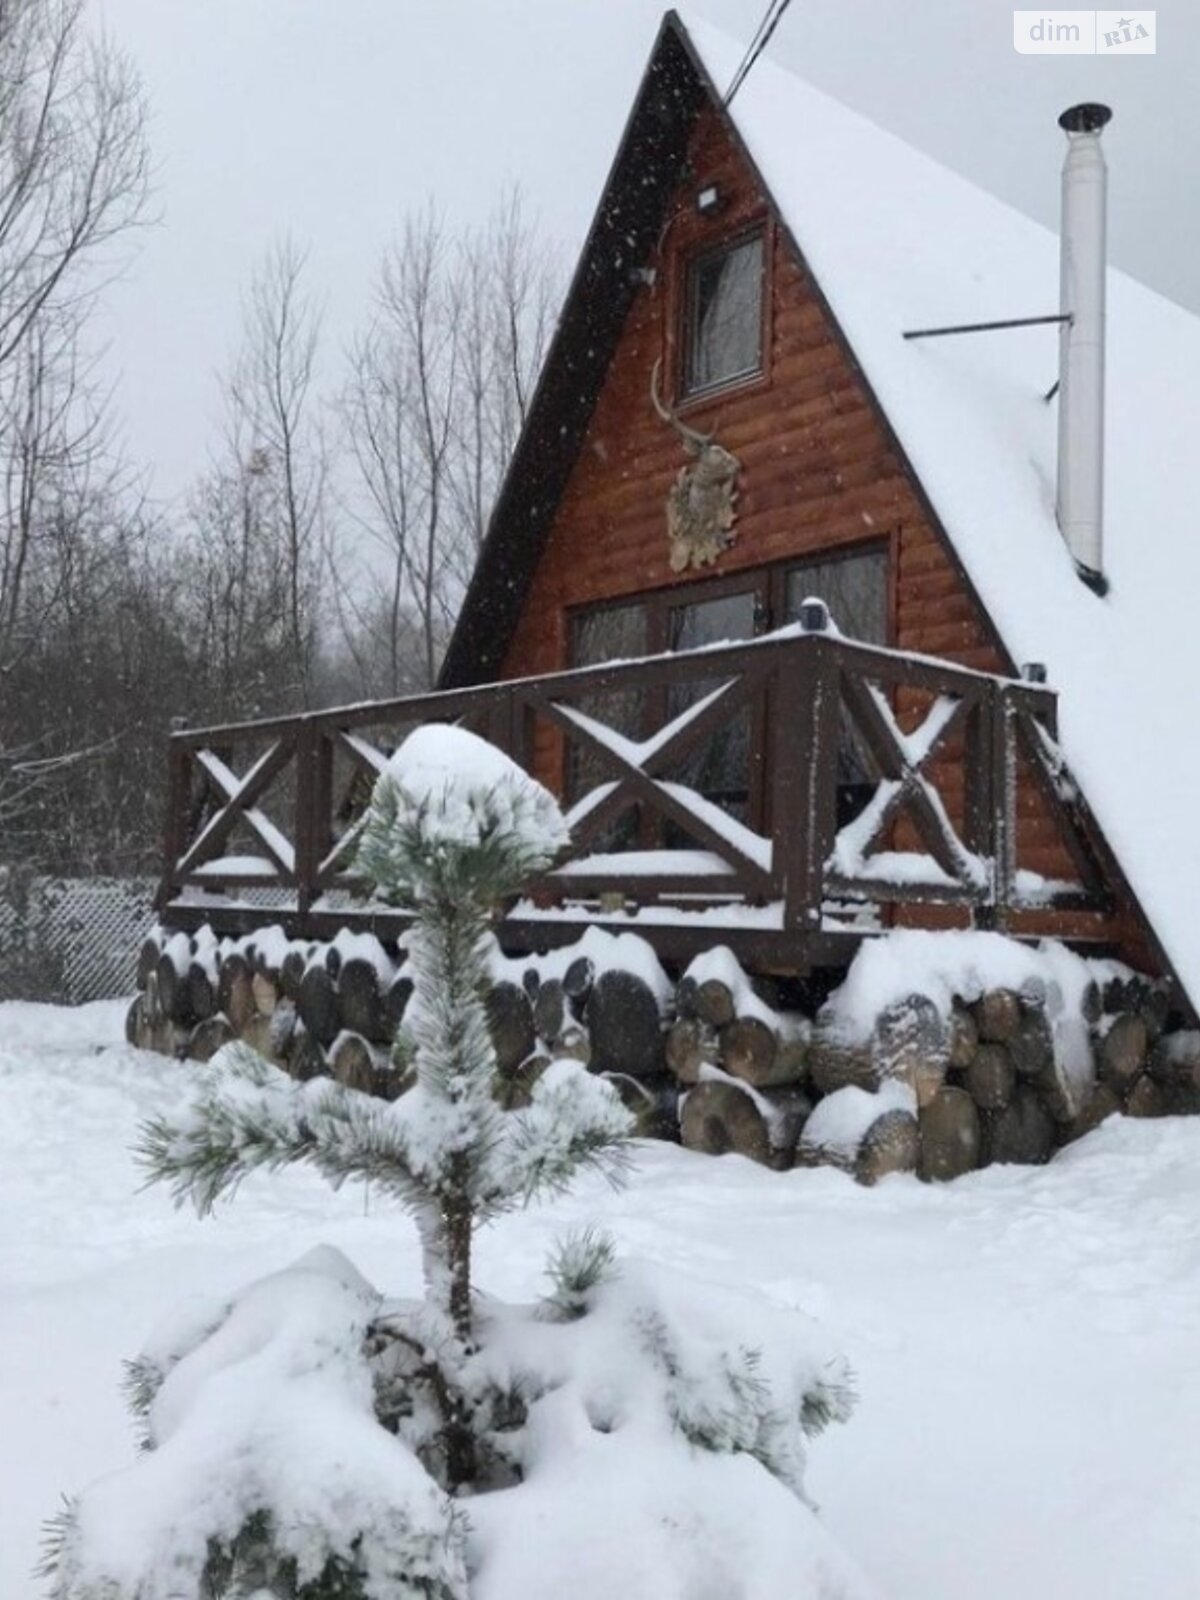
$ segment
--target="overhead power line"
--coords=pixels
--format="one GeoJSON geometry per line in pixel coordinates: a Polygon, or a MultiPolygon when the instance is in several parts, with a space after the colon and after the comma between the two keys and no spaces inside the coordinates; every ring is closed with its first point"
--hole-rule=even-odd
{"type": "Polygon", "coordinates": [[[768,0],[767,8],[725,94],[723,104],[727,108],[731,103],[773,35],[780,21],[790,5],[791,0],[768,0]]]}

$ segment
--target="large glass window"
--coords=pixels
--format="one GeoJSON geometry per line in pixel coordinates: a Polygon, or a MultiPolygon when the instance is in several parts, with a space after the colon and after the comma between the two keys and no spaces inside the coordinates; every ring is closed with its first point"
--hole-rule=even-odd
{"type": "MultiPolygon", "coordinates": [[[[664,651],[688,652],[724,641],[748,640],[763,629],[797,619],[803,599],[814,596],[824,600],[837,627],[846,637],[884,646],[889,642],[888,555],[885,547],[877,546],[784,567],[760,568],[739,577],[679,586],[577,614],[572,631],[572,666],[601,665],[664,651]]],[[[761,813],[761,758],[755,748],[765,726],[763,708],[748,705],[661,775],[692,788],[753,827],[761,813]]],[[[579,703],[580,708],[632,739],[639,740],[712,690],[721,680],[716,677],[662,691],[626,688],[597,691],[579,703]]],[[[854,724],[843,716],[838,756],[838,824],[851,820],[874,793],[878,775],[854,724]]],[[[573,799],[609,775],[599,760],[575,750],[568,771],[568,792],[573,799]]],[[[614,834],[613,845],[632,842],[637,831],[628,815],[614,834]]],[[[673,827],[642,843],[687,844],[673,827]]]]}
{"type": "MultiPolygon", "coordinates": [[[[692,788],[745,822],[748,818],[750,773],[751,713],[747,706],[685,757],[667,774],[671,779],[692,788]]],[[[693,604],[672,607],[669,616],[669,647],[672,652],[686,652],[721,642],[752,638],[755,628],[758,601],[755,589],[747,589],[693,604]]],[[[720,680],[708,680],[697,683],[673,686],[668,697],[668,715],[674,717],[718,686],[720,680]]]]}
{"type": "MultiPolygon", "coordinates": [[[[645,606],[639,602],[599,607],[575,617],[572,642],[572,666],[581,668],[640,658],[648,653],[648,620],[645,606]]],[[[574,702],[581,711],[634,740],[642,738],[645,713],[644,692],[627,687],[594,693],[574,702]]],[[[567,778],[568,798],[576,799],[607,776],[598,757],[573,745],[567,778]]]]}
{"type": "Polygon", "coordinates": [[[684,392],[689,395],[762,370],[764,243],[761,233],[692,261],[687,273],[684,392]]]}
{"type": "Polygon", "coordinates": [[[572,666],[580,668],[639,658],[647,653],[648,643],[646,606],[641,601],[599,606],[575,616],[572,646],[572,666]]]}
{"type": "Polygon", "coordinates": [[[824,601],[836,626],[846,637],[877,645],[888,644],[888,576],[886,552],[882,549],[805,563],[787,573],[785,609],[787,622],[798,619],[800,606],[806,598],[815,597],[824,601]]]}

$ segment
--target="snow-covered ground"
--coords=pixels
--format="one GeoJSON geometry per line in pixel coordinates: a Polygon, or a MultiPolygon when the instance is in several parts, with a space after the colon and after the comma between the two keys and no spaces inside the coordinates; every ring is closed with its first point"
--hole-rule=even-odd
{"type": "MultiPolygon", "coordinates": [[[[735,1157],[711,1160],[659,1145],[642,1148],[631,1185],[619,1195],[586,1180],[569,1199],[498,1224],[480,1240],[480,1282],[510,1299],[535,1295],[547,1244],[567,1223],[598,1219],[630,1250],[815,1313],[839,1335],[857,1371],[861,1402],[854,1419],[814,1443],[807,1480],[831,1529],[895,1600],[1195,1600],[1200,1578],[1200,1119],[1111,1123],[1042,1170],[991,1168],[939,1190],[897,1177],[868,1192],[833,1171],[765,1172],[735,1157]]],[[[398,1292],[415,1288],[419,1261],[411,1224],[349,1190],[337,1197],[303,1174],[252,1182],[213,1222],[174,1212],[162,1191],[141,1192],[127,1150],[138,1121],[178,1095],[184,1069],[121,1044],[122,1006],[75,1010],[0,1004],[0,1598],[32,1600],[39,1525],[61,1496],[129,1458],[134,1443],[118,1393],[121,1359],[135,1353],[159,1318],[189,1293],[231,1289],[323,1240],[341,1247],[376,1283],[398,1292]]]]}

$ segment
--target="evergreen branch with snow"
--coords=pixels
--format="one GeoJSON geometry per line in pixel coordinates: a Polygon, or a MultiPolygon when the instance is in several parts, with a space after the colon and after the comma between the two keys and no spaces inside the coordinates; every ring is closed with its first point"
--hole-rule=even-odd
{"type": "Polygon", "coordinates": [[[512,1132],[507,1158],[508,1181],[512,1193],[526,1203],[542,1194],[563,1192],[581,1170],[594,1169],[615,1186],[620,1186],[627,1172],[634,1119],[611,1084],[572,1061],[555,1061],[534,1087],[529,1108],[511,1114],[512,1132]]]}
{"type": "MultiPolygon", "coordinates": [[[[517,892],[532,878],[547,868],[569,843],[569,833],[557,804],[547,792],[512,765],[489,768],[495,776],[481,782],[446,765],[433,765],[421,749],[410,767],[384,773],[377,784],[356,851],[356,870],[371,883],[377,896],[395,905],[417,907],[452,894],[461,902],[488,905],[517,892]]],[[[463,730],[420,729],[417,734],[454,733],[461,741],[463,730]]]]}
{"type": "Polygon", "coordinates": [[[643,1306],[634,1318],[644,1352],[661,1371],[664,1407],[674,1427],[695,1447],[719,1454],[747,1454],[804,1500],[805,1441],[833,1422],[847,1419],[854,1405],[854,1392],[848,1368],[842,1362],[830,1363],[821,1372],[797,1368],[784,1383],[777,1373],[772,1381],[764,1374],[762,1351],[752,1346],[721,1347],[711,1354],[704,1370],[698,1371],[693,1358],[686,1356],[683,1330],[655,1306],[643,1306]]]}
{"type": "Polygon", "coordinates": [[[68,1553],[77,1534],[78,1516],[78,1501],[63,1495],[59,1508],[43,1522],[41,1530],[41,1554],[34,1571],[35,1576],[48,1584],[53,1600],[67,1596],[67,1571],[68,1553]]]}
{"type": "Polygon", "coordinates": [[[310,1163],[336,1188],[353,1176],[366,1179],[383,1191],[412,1204],[418,1198],[401,1126],[381,1115],[380,1103],[326,1079],[299,1084],[244,1044],[233,1044],[218,1053],[203,1074],[183,1114],[155,1118],[143,1125],[133,1154],[152,1182],[167,1182],[178,1205],[190,1200],[203,1216],[256,1169],[276,1170],[293,1163],[310,1163]]]}
{"type": "Polygon", "coordinates": [[[544,1304],[550,1314],[564,1320],[575,1320],[585,1314],[591,1297],[599,1286],[611,1278],[616,1262],[616,1246],[612,1236],[589,1227],[568,1234],[554,1245],[548,1260],[546,1271],[551,1284],[551,1291],[544,1304]]]}
{"type": "Polygon", "coordinates": [[[852,1414],[857,1401],[857,1390],[852,1375],[844,1365],[830,1365],[826,1371],[818,1376],[805,1390],[800,1405],[800,1424],[807,1437],[815,1438],[833,1424],[847,1421],[852,1414]]]}
{"type": "Polygon", "coordinates": [[[123,1362],[122,1393],[136,1428],[140,1449],[152,1448],[152,1435],[149,1419],[152,1407],[165,1375],[159,1363],[144,1355],[123,1362]]]}

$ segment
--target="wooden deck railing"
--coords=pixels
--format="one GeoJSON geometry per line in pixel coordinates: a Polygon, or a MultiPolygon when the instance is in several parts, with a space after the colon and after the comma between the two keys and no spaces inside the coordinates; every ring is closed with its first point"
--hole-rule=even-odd
{"type": "Polygon", "coordinates": [[[567,798],[573,850],[505,919],[501,936],[513,950],[567,943],[591,922],[645,933],[666,958],[683,958],[705,945],[724,941],[761,966],[793,971],[840,961],[898,905],[915,902],[965,907],[974,925],[1003,928],[1021,908],[1105,911],[1108,900],[1088,821],[1056,744],[1056,696],[1042,684],[1000,678],[850,641],[819,625],[700,651],[253,723],[178,732],[171,737],[169,803],[159,914],[168,925],[242,932],[277,921],[296,937],[319,937],[348,924],[394,938],[404,927],[404,915],[364,899],[352,873],[360,817],[376,778],[407,730],[426,721],[456,721],[489,739],[567,798]],[[1074,869],[1074,878],[1047,878],[1019,868],[1016,849],[1018,768],[1036,784],[1074,869]],[[738,818],[688,783],[705,751],[736,728],[741,754],[738,818]],[[615,702],[641,709],[638,738],[614,729],[602,714],[615,702]],[[852,790],[845,780],[848,760],[860,780],[852,790]]]}

